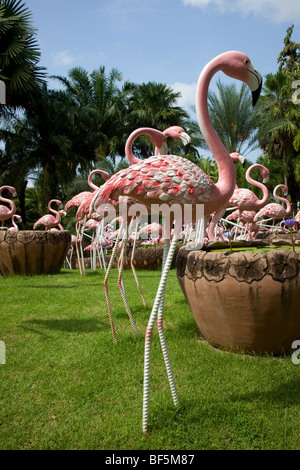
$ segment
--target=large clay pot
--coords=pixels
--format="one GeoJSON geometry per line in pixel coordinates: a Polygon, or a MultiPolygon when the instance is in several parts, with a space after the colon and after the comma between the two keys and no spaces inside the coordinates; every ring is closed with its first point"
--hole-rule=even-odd
{"type": "Polygon", "coordinates": [[[14,232],[12,231],[0,230],[0,273],[3,277],[15,274],[22,274],[31,275],[47,273],[56,273],[60,271],[70,246],[71,238],[70,232],[66,231],[22,231],[14,232]]]}
{"type": "Polygon", "coordinates": [[[179,283],[197,323],[201,333],[212,345],[230,350],[259,354],[270,353],[277,354],[290,351],[294,340],[300,340],[300,276],[299,272],[300,254],[292,251],[279,249],[264,253],[238,252],[221,252],[187,251],[184,247],[179,250],[177,261],[177,275],[179,283]]]}

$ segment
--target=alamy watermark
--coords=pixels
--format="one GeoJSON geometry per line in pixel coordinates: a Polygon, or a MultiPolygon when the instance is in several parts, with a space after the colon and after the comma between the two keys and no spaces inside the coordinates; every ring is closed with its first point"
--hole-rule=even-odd
{"type": "Polygon", "coordinates": [[[1,79],[0,81],[0,104],[4,105],[5,103],[6,105],[6,88],[5,84],[1,79]]]}
{"type": "Polygon", "coordinates": [[[293,364],[297,365],[300,364],[300,357],[297,356],[300,356],[300,340],[295,340],[292,344],[292,349],[295,349],[291,357],[293,364]]]}
{"type": "Polygon", "coordinates": [[[6,364],[6,352],[5,343],[2,341],[0,341],[0,365],[6,364]]]}
{"type": "MultiPolygon", "coordinates": [[[[122,220],[122,229],[130,231],[133,227],[130,227],[130,222],[138,218],[140,227],[148,224],[154,227],[158,225],[161,219],[163,222],[163,238],[168,241],[175,236],[177,240],[183,239],[183,228],[190,227],[189,243],[185,246],[189,250],[197,250],[202,248],[204,235],[204,204],[184,204],[183,206],[175,202],[171,205],[164,203],[157,203],[146,206],[144,204],[136,202],[132,203],[125,198],[121,198],[117,208],[111,204],[101,204],[97,207],[96,212],[102,218],[104,226],[110,224],[114,219],[122,220]]],[[[157,237],[156,229],[151,229],[150,233],[141,233],[139,238],[146,239],[150,235],[151,239],[157,237]]]]}
{"type": "Polygon", "coordinates": [[[298,98],[298,95],[300,95],[300,80],[294,80],[292,84],[292,88],[296,89],[296,91],[292,94],[291,101],[295,104],[300,104],[300,98],[298,98]]]}

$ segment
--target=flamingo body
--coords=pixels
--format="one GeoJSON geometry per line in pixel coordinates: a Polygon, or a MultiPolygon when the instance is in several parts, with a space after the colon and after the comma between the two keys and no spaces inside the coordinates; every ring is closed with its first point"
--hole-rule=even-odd
{"type": "Polygon", "coordinates": [[[56,215],[53,216],[52,214],[47,214],[43,216],[33,225],[33,229],[35,229],[40,226],[44,226],[46,231],[56,227],[58,226],[62,229],[60,225],[61,219],[61,214],[65,214],[65,211],[62,209],[58,211],[54,210],[52,207],[52,203],[56,203],[59,207],[62,207],[62,202],[58,200],[53,199],[48,203],[48,207],[49,211],[56,215]]]}

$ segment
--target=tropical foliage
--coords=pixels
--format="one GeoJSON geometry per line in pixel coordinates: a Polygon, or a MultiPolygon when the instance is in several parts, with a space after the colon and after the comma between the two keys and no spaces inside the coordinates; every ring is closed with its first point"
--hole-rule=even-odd
{"type": "Polygon", "coordinates": [[[6,104],[13,106],[27,106],[28,93],[36,91],[43,82],[45,77],[44,68],[38,65],[40,58],[40,51],[36,39],[36,30],[31,23],[31,14],[22,1],[18,0],[0,0],[0,79],[5,82],[6,90],[6,104]]]}
{"type": "Polygon", "coordinates": [[[290,40],[291,35],[293,30],[293,26],[287,30],[287,35],[284,41],[285,45],[278,58],[279,66],[278,72],[274,74],[267,74],[263,90],[263,95],[259,101],[256,115],[259,129],[258,136],[260,146],[263,151],[263,155],[260,161],[268,165],[272,176],[276,176],[277,182],[279,174],[281,181],[278,183],[283,183],[287,185],[289,189],[289,193],[293,207],[294,213],[297,208],[297,203],[300,199],[300,158],[299,149],[300,135],[299,131],[300,123],[300,105],[299,100],[293,98],[295,92],[294,85],[296,75],[300,68],[300,44],[290,40]]]}
{"type": "MultiPolygon", "coordinates": [[[[153,82],[138,84],[123,81],[122,73],[116,68],[108,72],[103,65],[89,73],[80,66],[70,70],[67,77],[55,76],[61,87],[60,91],[49,89],[46,83],[44,69],[38,65],[40,54],[31,22],[31,14],[20,0],[0,0],[0,79],[4,80],[7,88],[7,102],[15,109],[8,120],[3,114],[0,129],[0,138],[3,142],[0,163],[0,184],[9,184],[16,187],[18,194],[18,209],[21,213],[25,228],[31,228],[35,203],[37,216],[45,211],[50,198],[59,198],[64,202],[76,193],[87,189],[87,176],[92,169],[101,168],[112,174],[128,164],[125,154],[125,144],[130,133],[138,127],[154,127],[163,131],[173,125],[181,125],[191,137],[192,144],[186,157],[200,166],[216,182],[218,178],[218,169],[213,157],[203,158],[201,150],[207,147],[197,123],[191,120],[186,111],[177,105],[180,94],[165,84],[153,82]],[[28,200],[36,202],[28,205],[28,200]]],[[[260,146],[262,153],[259,161],[271,169],[270,193],[278,183],[287,182],[294,207],[299,198],[300,159],[299,100],[291,100],[291,96],[295,96],[294,82],[300,67],[300,45],[290,39],[294,29],[291,25],[284,40],[284,47],[278,57],[279,69],[277,73],[267,75],[264,85],[263,94],[256,110],[252,110],[250,93],[245,85],[224,85],[217,83],[216,91],[209,93],[208,105],[211,121],[229,153],[238,151],[245,157],[255,144],[260,146]]],[[[138,158],[146,158],[153,154],[152,144],[148,138],[140,136],[134,144],[133,151],[138,158]]],[[[240,164],[236,164],[237,184],[242,187],[246,187],[245,173],[251,162],[246,160],[244,167],[240,164]]],[[[169,140],[170,153],[182,154],[183,149],[179,142],[169,140]]]]}
{"type": "Polygon", "coordinates": [[[218,81],[217,86],[218,94],[214,92],[210,92],[208,98],[208,102],[210,117],[213,125],[217,133],[221,139],[229,153],[238,152],[245,156],[252,147],[256,139],[255,133],[257,126],[252,108],[251,94],[246,84],[244,84],[238,89],[236,83],[225,85],[218,81]]]}

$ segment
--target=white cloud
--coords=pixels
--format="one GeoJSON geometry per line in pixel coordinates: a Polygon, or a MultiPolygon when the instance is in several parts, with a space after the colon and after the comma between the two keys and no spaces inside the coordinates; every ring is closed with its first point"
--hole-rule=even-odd
{"type": "Polygon", "coordinates": [[[196,91],[197,84],[195,83],[189,84],[187,83],[177,82],[169,86],[176,92],[180,92],[181,96],[177,101],[178,106],[183,108],[187,110],[189,112],[191,111],[191,107],[195,105],[196,91]]]}
{"type": "Polygon", "coordinates": [[[64,66],[69,65],[74,62],[75,59],[69,53],[69,51],[60,51],[55,55],[54,60],[55,65],[62,65],[64,66]]]}
{"type": "Polygon", "coordinates": [[[203,8],[210,6],[221,13],[231,13],[238,12],[244,16],[246,16],[252,13],[262,15],[268,19],[278,23],[286,21],[295,21],[300,20],[300,15],[299,0],[182,0],[183,4],[203,8]]]}

